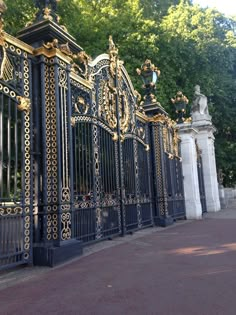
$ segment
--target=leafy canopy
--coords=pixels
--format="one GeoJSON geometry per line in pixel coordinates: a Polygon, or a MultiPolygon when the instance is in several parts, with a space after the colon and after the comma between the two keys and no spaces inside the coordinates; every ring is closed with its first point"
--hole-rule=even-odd
{"type": "MultiPolygon", "coordinates": [[[[210,112],[213,117],[213,122],[217,128],[216,141],[216,152],[218,168],[222,168],[225,175],[224,181],[226,185],[236,185],[236,177],[236,126],[234,122],[236,117],[236,42],[235,34],[236,26],[236,20],[225,16],[216,10],[204,9],[187,0],[61,0],[59,4],[59,14],[61,18],[61,23],[65,25],[81,46],[93,57],[107,50],[108,36],[112,33],[114,41],[118,44],[120,54],[136,88],[140,90],[141,83],[136,75],[135,70],[147,57],[162,70],[157,92],[157,98],[168,111],[174,115],[173,108],[169,101],[180,89],[191,100],[193,93],[193,87],[198,83],[201,87],[201,91],[208,97],[210,112]]],[[[29,21],[33,19],[35,12],[33,0],[4,0],[8,7],[5,17],[5,30],[14,35],[29,21]]]]}

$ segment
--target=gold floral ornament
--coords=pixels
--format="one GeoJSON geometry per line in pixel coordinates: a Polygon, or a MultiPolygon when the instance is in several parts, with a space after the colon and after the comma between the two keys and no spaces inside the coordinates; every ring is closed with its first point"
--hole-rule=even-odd
{"type": "Polygon", "coordinates": [[[51,8],[50,10],[47,6],[44,10],[44,17],[43,15],[44,19],[45,19],[51,20],[52,22],[53,18],[50,14],[51,14],[51,8]]]}
{"type": "Polygon", "coordinates": [[[175,106],[175,111],[177,115],[176,123],[183,123],[185,120],[184,116],[186,113],[186,106],[189,102],[189,101],[185,95],[184,95],[182,91],[178,91],[175,97],[171,99],[171,101],[175,106]]]}
{"type": "Polygon", "coordinates": [[[39,9],[38,10],[36,17],[36,21],[46,20],[53,21],[58,23],[59,22],[59,18],[57,14],[56,15],[58,2],[60,2],[60,0],[35,0],[35,7],[39,9]]]}
{"type": "Polygon", "coordinates": [[[81,96],[78,96],[76,102],[74,106],[75,108],[75,112],[79,113],[80,114],[85,114],[83,115],[87,114],[88,110],[89,110],[89,106],[85,99],[81,96]]]}
{"type": "Polygon", "coordinates": [[[17,107],[19,111],[21,111],[30,112],[31,108],[31,103],[30,99],[25,97],[19,96],[17,96],[17,99],[19,103],[17,107]]]}

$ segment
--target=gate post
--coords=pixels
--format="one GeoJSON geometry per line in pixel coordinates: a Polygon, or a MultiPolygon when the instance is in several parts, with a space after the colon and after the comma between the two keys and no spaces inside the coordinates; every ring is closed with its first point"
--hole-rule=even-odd
{"type": "Polygon", "coordinates": [[[214,141],[214,133],[216,130],[211,121],[211,117],[208,112],[207,97],[200,93],[200,86],[196,85],[195,88],[194,98],[192,106],[192,126],[199,131],[196,136],[199,147],[202,152],[202,161],[204,173],[203,174],[205,184],[205,188],[207,209],[208,212],[216,212],[220,210],[220,204],[217,177],[214,141]]]}
{"type": "Polygon", "coordinates": [[[37,97],[40,104],[33,104],[33,110],[36,123],[35,128],[40,128],[40,133],[37,137],[39,145],[40,158],[39,159],[40,169],[37,174],[41,177],[41,182],[39,192],[40,197],[38,203],[39,210],[38,217],[41,223],[40,230],[37,241],[34,245],[34,264],[39,265],[46,265],[53,266],[79,254],[82,252],[82,247],[80,242],[73,238],[72,226],[73,224],[73,181],[72,158],[71,123],[71,111],[70,72],[73,54],[80,52],[82,48],[76,44],[74,38],[57,24],[57,16],[52,7],[49,11],[47,19],[43,13],[44,9],[40,8],[34,23],[21,31],[18,37],[25,42],[35,47],[34,54],[35,67],[34,70],[34,86],[39,91],[37,97]]]}
{"type": "Polygon", "coordinates": [[[203,175],[205,186],[206,199],[207,209],[208,212],[216,212],[220,210],[219,192],[218,187],[217,176],[215,156],[214,139],[215,139],[213,134],[216,130],[211,123],[207,124],[203,121],[197,123],[193,121],[193,127],[198,129],[198,133],[196,137],[200,148],[202,152],[203,175]]]}
{"type": "Polygon", "coordinates": [[[195,139],[197,134],[197,130],[192,127],[191,124],[178,124],[179,130],[179,135],[181,139],[181,147],[182,163],[184,182],[184,186],[186,209],[186,215],[187,219],[202,219],[202,209],[200,200],[199,185],[198,181],[197,158],[197,154],[196,150],[195,139]]]}

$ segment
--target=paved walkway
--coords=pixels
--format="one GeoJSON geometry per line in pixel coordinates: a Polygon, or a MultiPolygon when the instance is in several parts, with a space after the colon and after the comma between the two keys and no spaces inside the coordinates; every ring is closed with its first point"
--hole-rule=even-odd
{"type": "Polygon", "coordinates": [[[178,223],[171,227],[166,229],[155,228],[144,230],[127,237],[104,242],[87,248],[85,255],[81,258],[54,269],[44,268],[28,268],[0,274],[0,314],[8,315],[16,314],[21,315],[36,314],[117,315],[236,315],[236,201],[229,208],[216,214],[206,214],[204,220],[178,223]]]}

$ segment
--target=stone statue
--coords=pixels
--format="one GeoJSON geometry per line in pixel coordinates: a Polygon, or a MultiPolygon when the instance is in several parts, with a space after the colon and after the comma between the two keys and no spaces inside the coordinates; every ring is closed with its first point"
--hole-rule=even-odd
{"type": "Polygon", "coordinates": [[[194,97],[191,109],[192,114],[197,113],[203,115],[209,115],[208,109],[207,98],[205,95],[201,94],[200,90],[200,86],[198,85],[196,85],[194,89],[195,89],[194,93],[194,97]]]}

